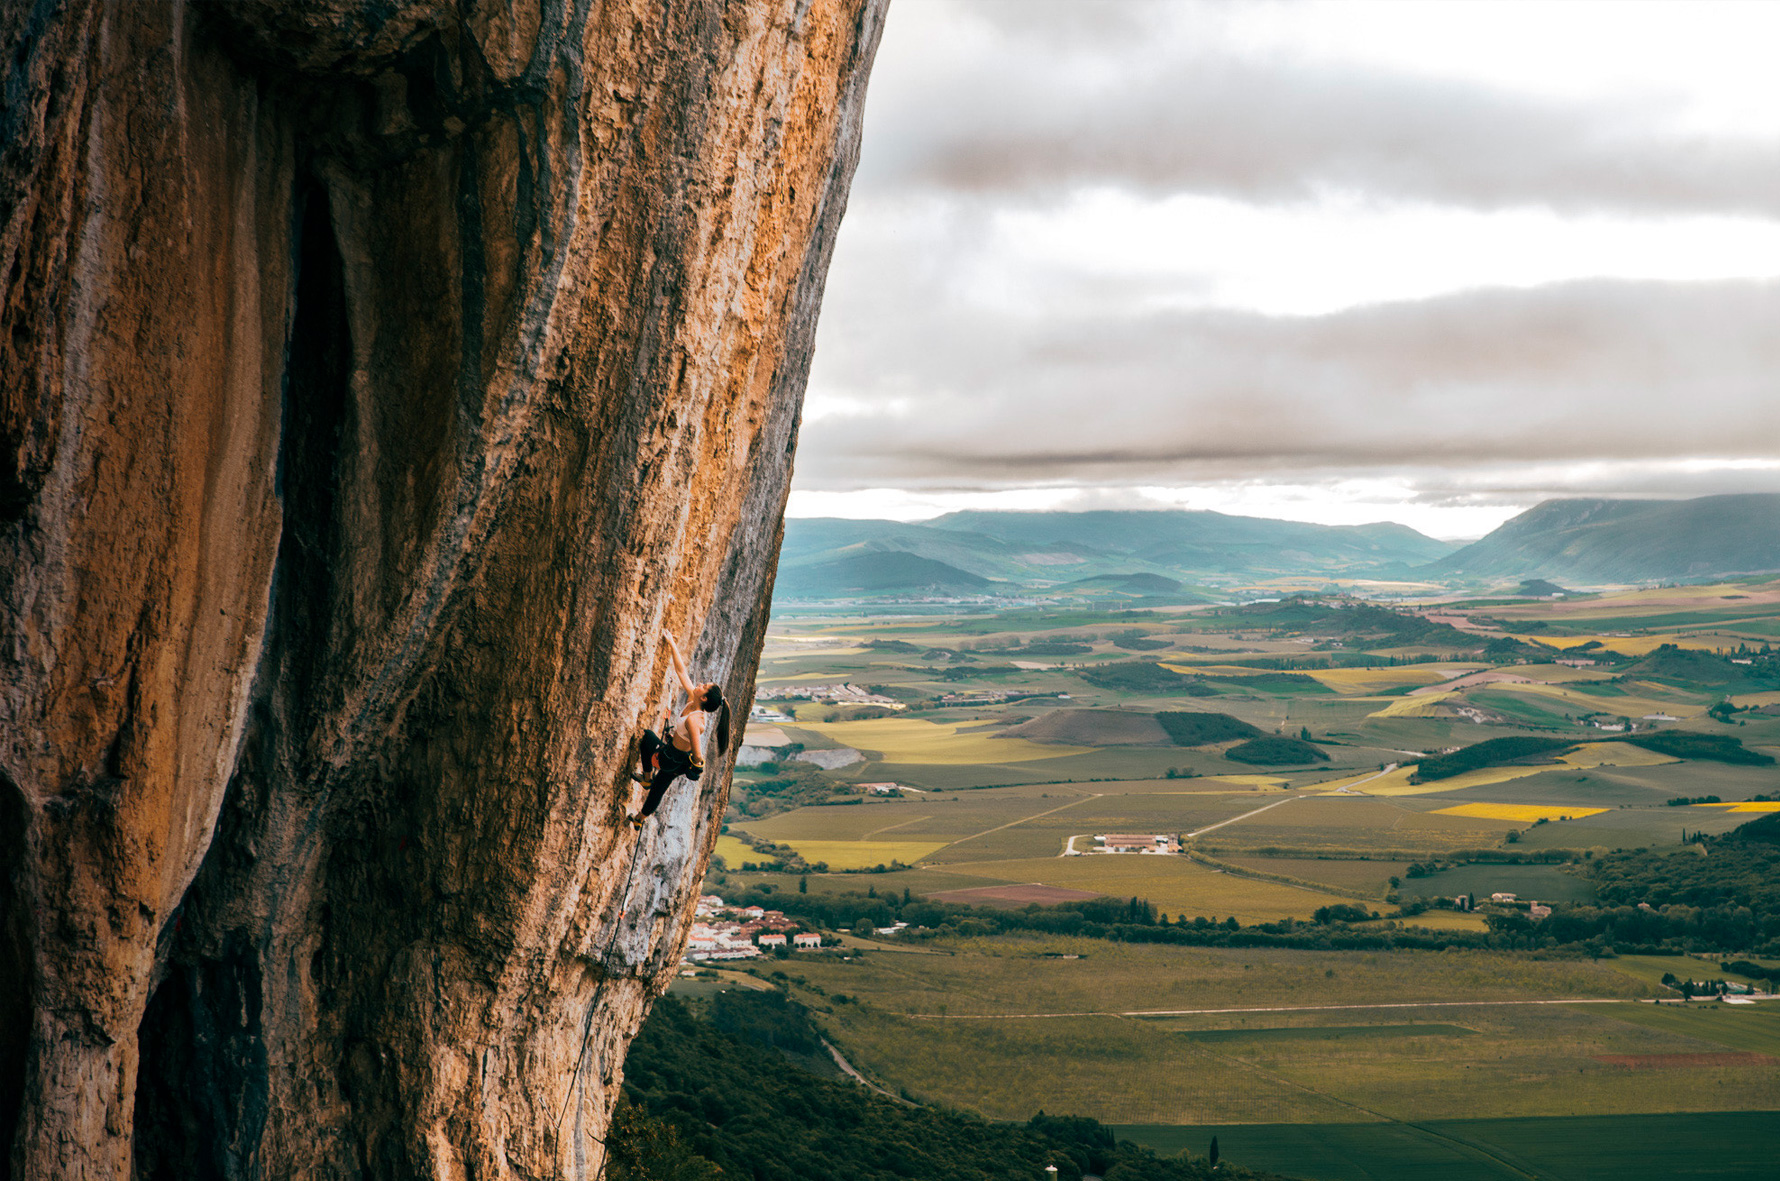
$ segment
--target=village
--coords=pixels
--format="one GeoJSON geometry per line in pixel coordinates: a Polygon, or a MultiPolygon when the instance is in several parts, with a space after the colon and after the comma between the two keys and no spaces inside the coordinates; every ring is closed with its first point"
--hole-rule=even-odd
{"type": "Polygon", "coordinates": [[[695,964],[711,961],[752,959],[777,951],[819,951],[823,944],[822,935],[802,929],[804,925],[777,910],[766,910],[758,906],[728,907],[720,896],[704,895],[699,897],[684,957],[685,962],[695,964]]]}

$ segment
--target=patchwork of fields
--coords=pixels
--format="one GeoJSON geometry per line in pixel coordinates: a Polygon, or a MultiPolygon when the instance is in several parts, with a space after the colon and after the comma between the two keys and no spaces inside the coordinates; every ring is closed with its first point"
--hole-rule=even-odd
{"type": "MultiPolygon", "coordinates": [[[[1449,909],[1391,915],[1394,903],[1507,893],[1561,905],[1593,901],[1585,858],[1720,833],[1779,809],[1780,772],[1761,756],[1780,754],[1780,689],[1728,658],[1780,637],[1780,584],[1656,590],[1552,602],[1441,606],[1434,619],[1472,618],[1444,640],[1327,644],[1327,609],[1289,606],[1311,622],[1268,626],[1268,607],[881,617],[820,614],[775,620],[760,678],[763,701],[779,687],[848,681],[908,707],[877,717],[828,702],[776,701],[794,720],[758,732],[784,750],[851,748],[861,760],[822,777],[831,795],[788,808],[772,802],[787,762],[743,770],[719,853],[730,867],[758,859],[737,834],[789,848],[807,867],[727,875],[729,882],[828,896],[871,891],[1011,907],[1098,896],[1145,899],[1164,914],[1257,925],[1346,904],[1431,930],[1482,931],[1482,917],[1449,909]],[[1556,738],[1572,744],[1417,783],[1420,759],[1499,737],[1556,738]],[[1745,753],[1729,761],[1662,753],[1623,740],[1650,731],[1681,730],[1745,753]],[[1095,838],[1116,832],[1181,836],[1188,856],[1101,855],[1095,838]],[[1325,759],[1283,742],[1262,751],[1299,762],[1246,763],[1237,733],[1309,741],[1325,759]],[[1515,660],[1481,660],[1469,649],[1496,637],[1518,646],[1515,660]],[[1069,643],[1071,656],[1025,658],[1022,648],[1069,643]],[[855,785],[890,781],[913,791],[862,796],[855,785]],[[1166,726],[1167,714],[1222,718],[1166,726]],[[1223,738],[1175,746],[1172,734],[1223,738]]],[[[922,945],[930,954],[798,960],[790,982],[856,1064],[891,1087],[1002,1119],[1069,1111],[1126,1126],[1145,1143],[1194,1147],[1215,1132],[1242,1163],[1328,1178],[1563,1176],[1572,1136],[1632,1143],[1652,1127],[1730,1129],[1733,1138],[1673,1174],[1737,1178],[1780,1116],[1780,1004],[1677,1008],[1638,1002],[1672,994],[1659,977],[1723,975],[1717,964],[1643,955],[1595,961],[1462,951],[1377,953],[1198,948],[1005,935],[922,945]]],[[[1627,1159],[1663,1159],[1662,1144],[1627,1159]]]]}

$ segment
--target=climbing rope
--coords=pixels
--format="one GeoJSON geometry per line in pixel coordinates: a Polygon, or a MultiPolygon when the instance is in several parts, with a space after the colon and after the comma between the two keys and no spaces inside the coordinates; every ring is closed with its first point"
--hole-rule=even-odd
{"type": "MultiPolygon", "coordinates": [[[[553,1129],[554,1150],[560,1156],[560,1130],[576,1090],[591,1040],[593,1021],[604,986],[612,974],[608,962],[610,952],[623,928],[623,921],[627,912],[629,891],[640,856],[641,835],[639,830],[638,842],[633,848],[630,864],[620,895],[620,906],[612,934],[598,958],[602,973],[586,1015],[579,1052],[563,1106],[553,1129]]],[[[608,1155],[604,1138],[593,1137],[603,1150],[600,1165],[595,1175],[595,1181],[603,1175],[608,1155]]]]}

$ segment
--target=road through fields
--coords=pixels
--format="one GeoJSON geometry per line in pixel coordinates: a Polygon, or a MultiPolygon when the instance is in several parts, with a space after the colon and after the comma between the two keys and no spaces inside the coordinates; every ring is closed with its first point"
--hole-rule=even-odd
{"type": "Polygon", "coordinates": [[[1248,819],[1271,809],[1304,797],[1288,796],[1288,797],[1241,815],[1211,825],[1185,834],[1189,838],[1196,837],[1242,820],[1248,819]]]}

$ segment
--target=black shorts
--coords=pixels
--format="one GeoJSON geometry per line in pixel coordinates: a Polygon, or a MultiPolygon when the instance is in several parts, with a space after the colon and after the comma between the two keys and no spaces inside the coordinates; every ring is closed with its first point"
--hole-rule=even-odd
{"type": "Polygon", "coordinates": [[[673,780],[682,777],[697,780],[703,769],[694,764],[690,753],[680,749],[671,742],[662,740],[653,730],[645,730],[639,744],[639,751],[650,788],[637,819],[647,818],[657,810],[673,780]]]}

